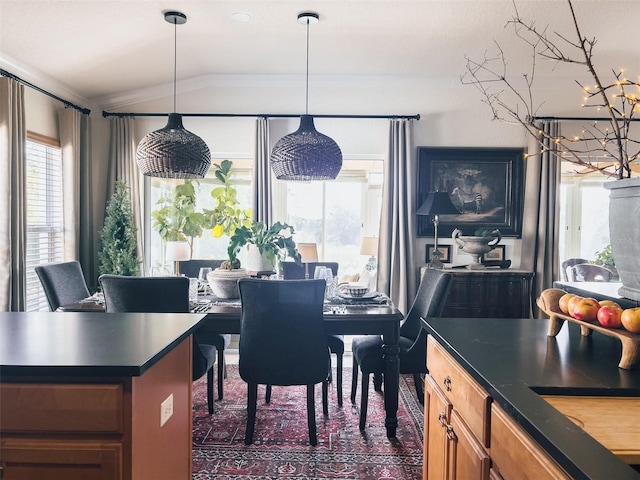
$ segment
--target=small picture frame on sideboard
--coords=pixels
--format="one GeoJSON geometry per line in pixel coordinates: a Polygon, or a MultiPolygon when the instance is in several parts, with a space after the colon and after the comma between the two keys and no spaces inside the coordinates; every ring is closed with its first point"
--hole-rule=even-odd
{"type": "Polygon", "coordinates": [[[505,245],[499,245],[489,252],[485,253],[483,257],[483,262],[501,262],[505,260],[505,245]]]}
{"type": "MultiPolygon", "coordinates": [[[[438,245],[437,250],[440,254],[439,260],[444,263],[451,263],[451,245],[438,245]]],[[[436,259],[433,258],[433,253],[435,245],[433,244],[426,244],[426,252],[425,263],[429,263],[436,259]]]]}

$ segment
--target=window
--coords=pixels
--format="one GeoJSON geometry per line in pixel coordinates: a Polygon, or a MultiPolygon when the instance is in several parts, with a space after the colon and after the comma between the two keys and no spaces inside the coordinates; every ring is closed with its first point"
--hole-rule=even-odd
{"type": "Polygon", "coordinates": [[[26,191],[27,228],[26,267],[26,311],[48,310],[48,304],[43,290],[33,267],[41,264],[62,261],[63,225],[62,186],[62,169],[61,150],[58,142],[52,139],[28,132],[27,136],[26,191]]]}
{"type": "Polygon", "coordinates": [[[596,173],[587,175],[583,174],[565,173],[562,178],[560,192],[560,226],[559,253],[560,261],[570,258],[583,258],[591,260],[595,259],[596,253],[610,243],[608,221],[609,193],[603,186],[604,182],[609,180],[604,176],[596,173]]]}

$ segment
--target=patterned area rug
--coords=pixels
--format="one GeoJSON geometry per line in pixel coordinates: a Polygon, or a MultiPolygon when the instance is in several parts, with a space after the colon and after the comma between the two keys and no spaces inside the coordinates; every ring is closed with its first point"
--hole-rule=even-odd
{"type": "Polygon", "coordinates": [[[387,439],[384,424],[385,415],[382,395],[370,388],[366,431],[362,432],[358,428],[359,408],[350,403],[351,368],[344,368],[343,407],[337,407],[335,386],[330,387],[328,417],[322,416],[321,385],[316,386],[316,417],[318,433],[318,444],[315,448],[308,444],[305,387],[274,387],[270,405],[264,404],[264,387],[260,386],[254,442],[250,447],[244,444],[246,420],[246,385],[239,377],[236,365],[229,365],[224,387],[224,400],[215,402],[215,412],[211,417],[206,411],[206,382],[204,378],[194,383],[193,450],[193,479],[249,480],[260,479],[421,479],[423,417],[422,408],[416,398],[411,376],[401,376],[398,416],[399,424],[396,439],[387,439]]]}

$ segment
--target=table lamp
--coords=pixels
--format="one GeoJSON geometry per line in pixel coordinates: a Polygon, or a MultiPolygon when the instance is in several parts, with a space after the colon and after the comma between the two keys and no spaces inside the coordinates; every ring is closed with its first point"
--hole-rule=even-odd
{"type": "Polygon", "coordinates": [[[308,264],[311,262],[317,262],[318,258],[317,243],[297,243],[297,248],[301,256],[301,260],[305,265],[305,279],[309,278],[308,264]]]}
{"type": "Polygon", "coordinates": [[[428,215],[433,217],[434,231],[434,248],[430,257],[431,259],[428,265],[429,268],[443,268],[443,262],[440,260],[441,254],[438,249],[438,227],[440,214],[460,214],[459,210],[454,206],[447,192],[441,192],[437,191],[428,193],[426,199],[416,212],[417,215],[428,215]]]}
{"type": "Polygon", "coordinates": [[[167,261],[174,261],[174,271],[176,276],[180,276],[179,269],[179,261],[190,260],[190,250],[188,242],[175,241],[171,241],[166,243],[165,257],[167,261]]]}
{"type": "Polygon", "coordinates": [[[377,267],[377,263],[376,259],[378,252],[378,237],[363,237],[362,240],[360,254],[363,255],[368,255],[370,256],[364,268],[369,272],[374,271],[377,267]]]}

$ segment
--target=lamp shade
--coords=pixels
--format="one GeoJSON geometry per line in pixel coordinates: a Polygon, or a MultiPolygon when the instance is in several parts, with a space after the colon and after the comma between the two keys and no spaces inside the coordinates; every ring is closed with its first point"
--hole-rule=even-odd
{"type": "Polygon", "coordinates": [[[190,259],[190,250],[188,242],[175,241],[171,241],[166,243],[166,247],[165,256],[167,261],[182,261],[190,259]]]}
{"type": "Polygon", "coordinates": [[[363,237],[362,241],[360,254],[363,255],[378,256],[378,237],[363,237]]]}
{"type": "Polygon", "coordinates": [[[435,192],[428,192],[427,198],[425,200],[415,213],[418,215],[425,215],[454,214],[460,214],[460,212],[453,204],[447,192],[441,192],[437,191],[435,192]]]}
{"type": "Polygon", "coordinates": [[[318,257],[317,244],[313,243],[297,243],[297,248],[301,256],[301,260],[303,263],[318,262],[318,257]]]}
{"type": "Polygon", "coordinates": [[[340,148],[334,140],[316,130],[312,115],[301,115],[298,130],[281,138],[274,147],[271,154],[271,163],[272,169],[277,179],[293,181],[328,180],[332,180],[336,178],[342,167],[342,154],[340,148]]]}
{"type": "Polygon", "coordinates": [[[148,176],[170,178],[204,178],[211,165],[211,157],[209,148],[202,139],[183,127],[181,114],[170,113],[167,125],[163,128],[147,134],[138,145],[136,156],[138,166],[144,175],[148,176]]]}

